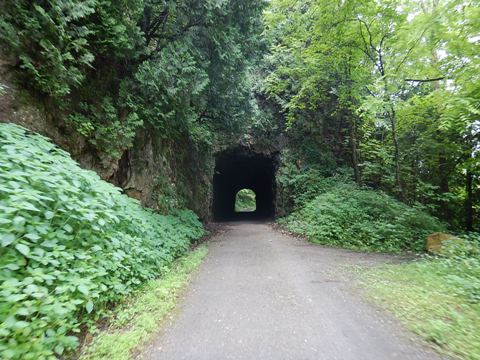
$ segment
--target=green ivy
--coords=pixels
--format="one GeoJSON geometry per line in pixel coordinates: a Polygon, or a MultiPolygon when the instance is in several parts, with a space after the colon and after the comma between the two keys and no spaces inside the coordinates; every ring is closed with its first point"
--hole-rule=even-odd
{"type": "Polygon", "coordinates": [[[118,301],[146,281],[158,277],[171,262],[189,248],[190,241],[203,235],[203,229],[195,214],[187,210],[178,211],[175,215],[161,216],[141,207],[137,201],[121,194],[119,189],[101,180],[95,173],[81,169],[66,153],[42,137],[13,124],[1,124],[0,130],[0,244],[0,359],[52,359],[76,348],[78,344],[77,336],[82,326],[91,324],[104,315],[108,305],[118,301]]]}

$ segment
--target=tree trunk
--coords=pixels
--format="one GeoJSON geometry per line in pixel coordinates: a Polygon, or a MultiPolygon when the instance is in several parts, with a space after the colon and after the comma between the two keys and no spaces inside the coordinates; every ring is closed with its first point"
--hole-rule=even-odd
{"type": "Polygon", "coordinates": [[[361,170],[359,166],[358,141],[356,122],[353,116],[349,122],[350,138],[351,149],[352,155],[352,162],[354,173],[355,180],[358,185],[362,185],[362,177],[361,170]]]}
{"type": "Polygon", "coordinates": [[[465,189],[467,194],[467,196],[465,200],[465,227],[467,231],[473,231],[473,175],[471,171],[467,170],[466,177],[466,185],[465,189]]]}
{"type": "Polygon", "coordinates": [[[395,184],[399,192],[400,198],[402,201],[405,199],[404,192],[401,180],[401,175],[400,154],[399,145],[397,136],[396,125],[396,113],[391,104],[391,111],[389,115],[391,126],[392,136],[394,147],[394,152],[395,174],[395,184]]]}
{"type": "MultiPolygon", "coordinates": [[[[448,162],[446,158],[443,150],[441,150],[438,161],[438,168],[440,181],[439,184],[439,190],[442,195],[446,194],[450,192],[449,188],[448,173],[448,162]]],[[[441,212],[442,216],[445,220],[450,221],[452,216],[451,210],[448,201],[442,200],[440,205],[441,207],[441,212]]]]}

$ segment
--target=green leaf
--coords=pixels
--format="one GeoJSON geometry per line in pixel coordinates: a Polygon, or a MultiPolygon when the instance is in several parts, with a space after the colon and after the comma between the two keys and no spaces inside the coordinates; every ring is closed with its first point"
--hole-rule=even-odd
{"type": "Polygon", "coordinates": [[[30,248],[26,245],[22,244],[17,244],[15,247],[15,249],[21,253],[22,255],[27,256],[28,256],[30,252],[30,248]]]}
{"type": "Polygon", "coordinates": [[[10,264],[5,265],[5,268],[13,271],[17,270],[21,267],[19,265],[14,263],[10,263],[10,264]]]}
{"type": "Polygon", "coordinates": [[[63,354],[64,350],[64,346],[61,344],[57,344],[59,345],[55,346],[54,350],[56,354],[61,355],[63,354]]]}
{"type": "Polygon", "coordinates": [[[86,287],[86,286],[82,284],[83,285],[79,285],[78,288],[78,290],[82,293],[86,295],[88,295],[89,291],[88,287],[86,287]]]}
{"type": "Polygon", "coordinates": [[[39,239],[40,239],[40,235],[39,237],[38,234],[34,233],[28,233],[23,236],[31,240],[35,241],[39,239]]]}
{"type": "Polygon", "coordinates": [[[1,244],[4,248],[5,247],[9,245],[14,242],[16,238],[15,235],[11,234],[6,234],[2,236],[1,244]]]}
{"type": "Polygon", "coordinates": [[[87,313],[91,313],[93,309],[94,305],[92,301],[90,299],[86,304],[85,306],[87,313]]]}
{"type": "Polygon", "coordinates": [[[29,323],[25,321],[16,321],[14,324],[14,328],[17,329],[23,329],[29,326],[29,323]]]}
{"type": "Polygon", "coordinates": [[[43,242],[40,245],[44,247],[51,248],[55,247],[57,245],[57,241],[55,240],[47,240],[43,242]]]}
{"type": "Polygon", "coordinates": [[[19,308],[16,312],[16,314],[23,316],[27,316],[31,313],[29,309],[25,307],[21,307],[23,308],[19,308]]]}

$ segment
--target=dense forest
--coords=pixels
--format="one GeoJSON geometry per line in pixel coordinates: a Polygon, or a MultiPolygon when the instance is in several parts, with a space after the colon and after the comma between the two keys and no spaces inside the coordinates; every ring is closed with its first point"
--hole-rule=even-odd
{"type": "MultiPolygon", "coordinates": [[[[205,234],[197,217],[206,222],[212,220],[212,186],[216,156],[224,150],[237,147],[275,159],[275,214],[283,226],[318,243],[370,251],[423,251],[427,234],[447,231],[466,241],[453,260],[438,267],[442,276],[455,273],[454,288],[476,305],[480,299],[478,233],[480,229],[480,6],[477,0],[335,0],[121,0],[9,0],[0,2],[0,122],[20,124],[0,124],[0,262],[1,296],[0,357],[7,359],[41,359],[72,354],[80,345],[76,336],[104,316],[112,306],[146,282],[161,275],[174,260],[188,251],[189,243],[205,234]],[[101,265],[104,277],[92,273],[101,265]],[[51,138],[54,145],[29,130],[51,138]],[[32,345],[31,336],[42,339],[32,345]]],[[[255,209],[255,193],[242,193],[240,208],[255,209]]]]}

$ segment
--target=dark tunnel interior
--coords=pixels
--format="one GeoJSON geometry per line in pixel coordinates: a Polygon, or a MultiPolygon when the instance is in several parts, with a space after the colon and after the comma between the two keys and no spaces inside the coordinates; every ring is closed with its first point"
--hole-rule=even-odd
{"type": "Polygon", "coordinates": [[[277,162],[276,155],[266,155],[253,152],[245,148],[237,148],[224,151],[216,155],[215,173],[213,179],[213,215],[215,221],[250,220],[266,220],[275,216],[275,209],[276,187],[275,175],[277,168],[277,162]],[[250,189],[254,191],[256,195],[256,210],[252,212],[235,212],[235,200],[237,192],[245,188],[250,189]]]}

